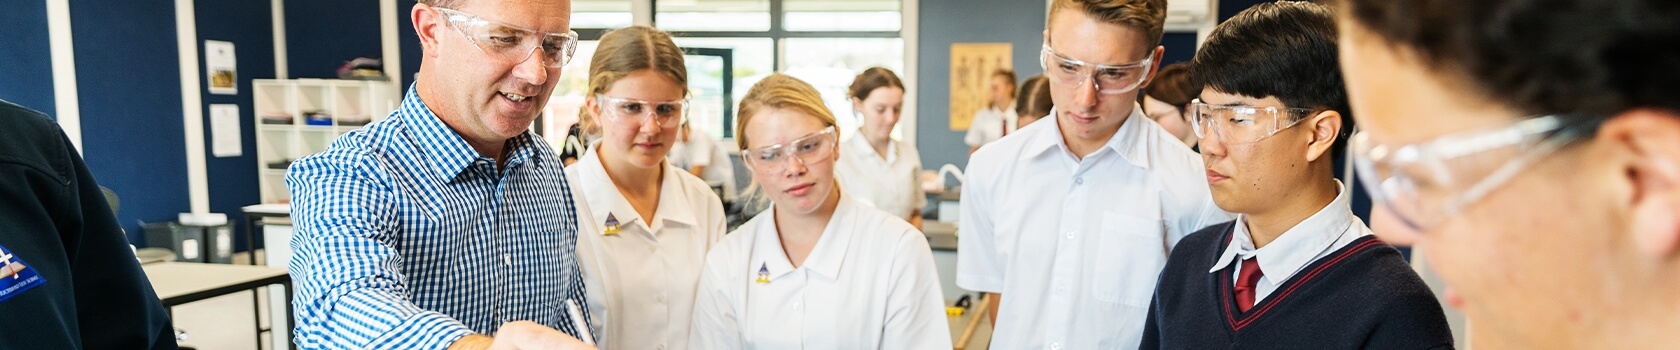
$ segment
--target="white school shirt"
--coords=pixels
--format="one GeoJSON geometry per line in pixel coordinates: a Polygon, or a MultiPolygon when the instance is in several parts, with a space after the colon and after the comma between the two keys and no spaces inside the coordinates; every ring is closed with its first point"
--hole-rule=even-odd
{"type": "Polygon", "coordinates": [[[1333,201],[1316,213],[1287,230],[1263,248],[1255,249],[1252,238],[1246,228],[1247,215],[1240,215],[1234,226],[1231,241],[1208,273],[1217,273],[1235,261],[1239,268],[1233,270],[1231,283],[1235,286],[1236,278],[1240,272],[1240,264],[1250,257],[1257,257],[1263,277],[1256,283],[1254,300],[1256,304],[1274,292],[1279,285],[1306,266],[1339,250],[1361,237],[1374,234],[1351,210],[1349,191],[1337,180],[1339,194],[1333,201]]]}
{"type": "Polygon", "coordinates": [[[1018,118],[1013,109],[1001,109],[994,107],[986,107],[979,110],[971,121],[970,125],[964,140],[967,145],[977,147],[993,142],[1004,136],[1004,129],[1008,129],[1010,133],[1016,132],[1018,118]]]}
{"type": "Polygon", "coordinates": [[[1065,147],[1054,117],[1030,125],[971,156],[962,190],[957,285],[965,289],[1003,294],[992,345],[1001,349],[1135,349],[1139,344],[1154,287],[1172,246],[1185,236],[1207,226],[1232,220],[1212,202],[1201,158],[1141,113],[1137,106],[1107,144],[1078,161],[1065,147]]]}
{"type": "Polygon", "coordinates": [[[701,132],[693,132],[689,141],[676,141],[667,156],[673,165],[686,171],[693,166],[706,166],[700,175],[705,184],[722,187],[723,199],[730,202],[736,201],[737,197],[734,168],[728,151],[708,134],[701,132]]]}
{"type": "Polygon", "coordinates": [[[926,204],[925,194],[918,182],[922,169],[919,154],[914,146],[895,140],[890,141],[885,160],[879,155],[860,132],[854,134],[845,142],[835,171],[845,193],[851,194],[853,199],[905,219],[914,210],[919,212],[926,204]]]}
{"type": "Polygon", "coordinates": [[[925,236],[898,217],[860,204],[843,195],[833,216],[803,266],[793,267],[783,251],[774,218],[774,208],[766,210],[733,232],[708,255],[689,343],[696,349],[950,349],[952,345],[936,269],[925,236]]]}
{"type": "Polygon", "coordinates": [[[652,222],[645,222],[614,185],[603,167],[597,148],[591,148],[579,161],[565,169],[578,210],[579,231],[576,251],[583,273],[592,329],[603,349],[635,349],[674,350],[688,348],[688,332],[703,261],[707,253],[725,235],[726,223],[720,201],[710,187],[686,171],[665,165],[658,207],[652,222]],[[619,232],[613,235],[605,235],[608,217],[617,220],[619,232]]]}

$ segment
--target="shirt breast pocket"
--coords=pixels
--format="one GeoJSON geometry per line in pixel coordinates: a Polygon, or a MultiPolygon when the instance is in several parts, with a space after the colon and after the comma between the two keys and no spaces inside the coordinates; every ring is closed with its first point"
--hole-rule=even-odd
{"type": "Polygon", "coordinates": [[[1104,214],[1096,252],[1096,260],[1093,293],[1098,300],[1140,307],[1148,307],[1159,274],[1165,263],[1164,227],[1161,219],[1140,217],[1111,212],[1104,214]]]}

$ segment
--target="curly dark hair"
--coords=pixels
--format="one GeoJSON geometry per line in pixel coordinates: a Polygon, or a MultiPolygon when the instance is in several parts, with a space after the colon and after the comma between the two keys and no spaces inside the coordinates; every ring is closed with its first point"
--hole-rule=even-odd
{"type": "Polygon", "coordinates": [[[1339,4],[1344,18],[1395,46],[1408,49],[1440,72],[1463,78],[1485,97],[1533,115],[1546,114],[1583,115],[1604,118],[1629,109],[1651,107],[1680,111],[1680,1],[1668,0],[1341,0],[1339,4]]]}

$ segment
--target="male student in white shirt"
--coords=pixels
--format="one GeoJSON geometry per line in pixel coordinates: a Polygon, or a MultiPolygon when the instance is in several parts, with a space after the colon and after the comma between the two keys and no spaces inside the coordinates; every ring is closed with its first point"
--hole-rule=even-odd
{"type": "Polygon", "coordinates": [[[1201,228],[1233,218],[1212,203],[1201,158],[1141,113],[1134,102],[1139,89],[1153,74],[1163,51],[1158,45],[1166,8],[1165,0],[1057,0],[1052,4],[1041,55],[1057,111],[1044,121],[1037,122],[975,153],[970,159],[961,204],[961,235],[956,284],[966,289],[999,294],[993,343],[995,348],[1102,349],[1138,347],[1155,282],[1172,246],[1182,237],[1201,228]]]}
{"type": "Polygon", "coordinates": [[[1018,117],[1013,106],[1016,92],[1016,75],[1011,69],[999,69],[990,74],[987,106],[977,111],[971,122],[970,127],[965,136],[964,141],[969,147],[971,155],[981,146],[991,143],[1016,130],[1018,126],[1018,117]]]}

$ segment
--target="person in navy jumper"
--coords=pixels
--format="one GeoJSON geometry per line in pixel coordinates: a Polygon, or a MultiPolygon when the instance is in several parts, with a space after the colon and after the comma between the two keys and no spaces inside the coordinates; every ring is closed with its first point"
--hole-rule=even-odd
{"type": "Polygon", "coordinates": [[[1339,73],[1334,15],[1327,7],[1307,2],[1276,2],[1251,7],[1218,26],[1192,61],[1191,83],[1202,86],[1199,98],[1191,103],[1192,126],[1197,135],[1213,200],[1223,210],[1239,214],[1237,220],[1205,228],[1184,238],[1171,253],[1150,306],[1140,349],[1274,348],[1285,349],[1451,349],[1454,342],[1441,307],[1429,289],[1396,250],[1375,237],[1350,208],[1349,191],[1333,175],[1333,160],[1344,151],[1345,133],[1352,128],[1345,91],[1339,73]]]}

